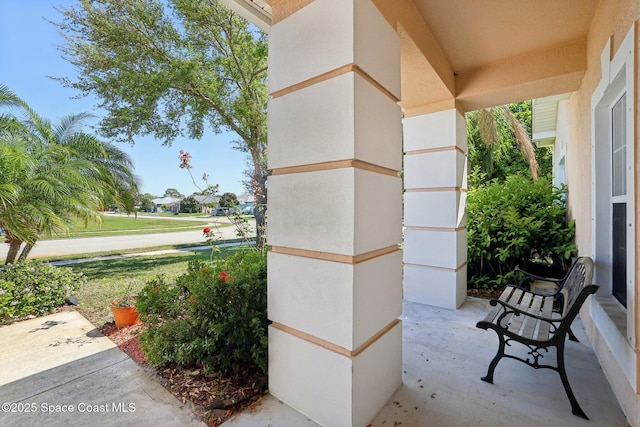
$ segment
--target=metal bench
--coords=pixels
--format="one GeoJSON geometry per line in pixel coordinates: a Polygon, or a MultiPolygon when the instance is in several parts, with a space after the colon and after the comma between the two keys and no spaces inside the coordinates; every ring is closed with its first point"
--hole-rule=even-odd
{"type": "MultiPolygon", "coordinates": [[[[590,284],[592,279],[593,265],[593,260],[589,257],[578,257],[567,272],[563,278],[551,278],[539,276],[523,270],[518,269],[514,270],[523,276],[518,285],[518,287],[531,292],[536,295],[551,296],[554,298],[554,310],[561,314],[566,311],[566,307],[562,290],[565,283],[574,268],[585,266],[585,283],[590,284]],[[535,286],[541,283],[546,283],[552,285],[548,288],[535,286]]],[[[568,335],[570,340],[578,342],[578,340],[569,328],[568,335]]]]}
{"type": "Polygon", "coordinates": [[[577,416],[589,419],[580,407],[572,391],[565,371],[564,352],[565,341],[571,325],[588,296],[596,292],[599,286],[587,283],[592,277],[593,262],[582,262],[574,265],[565,280],[561,291],[564,303],[562,314],[553,312],[553,307],[556,296],[552,295],[546,296],[536,294],[514,286],[507,286],[499,298],[490,300],[490,304],[494,307],[485,318],[477,323],[477,327],[485,330],[492,329],[497,333],[499,340],[498,350],[482,380],[492,384],[495,369],[499,361],[504,357],[518,360],[536,369],[551,369],[558,372],[572,408],[572,413],[577,416]],[[505,352],[505,346],[511,346],[512,342],[517,342],[528,348],[526,359],[505,352]],[[542,364],[543,352],[548,352],[549,347],[556,347],[557,366],[542,364]]]}

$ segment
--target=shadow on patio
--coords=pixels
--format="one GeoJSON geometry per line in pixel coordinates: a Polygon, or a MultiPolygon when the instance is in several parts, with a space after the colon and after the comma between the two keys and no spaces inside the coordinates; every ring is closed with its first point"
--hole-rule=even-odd
{"type": "MultiPolygon", "coordinates": [[[[403,384],[372,424],[372,427],[409,426],[423,427],[502,426],[591,426],[624,427],[628,425],[590,345],[579,317],[574,323],[572,328],[580,342],[567,342],[565,351],[567,375],[578,401],[589,417],[590,422],[574,416],[558,375],[555,371],[534,369],[510,359],[502,359],[497,367],[493,385],[480,381],[497,349],[497,335],[493,332],[475,328],[476,322],[484,318],[489,309],[488,300],[469,298],[459,310],[449,310],[405,301],[403,316],[403,384]]],[[[278,427],[315,424],[272,397],[267,397],[256,411],[244,413],[224,424],[230,426],[272,425],[278,427]]]]}

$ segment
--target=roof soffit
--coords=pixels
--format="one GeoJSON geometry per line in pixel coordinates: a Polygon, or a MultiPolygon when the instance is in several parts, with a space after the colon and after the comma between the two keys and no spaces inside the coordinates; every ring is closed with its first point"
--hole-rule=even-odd
{"type": "Polygon", "coordinates": [[[417,109],[419,105],[442,104],[445,98],[456,99],[455,105],[465,111],[577,90],[586,69],[586,40],[590,24],[599,0],[531,0],[516,2],[508,0],[485,0],[478,2],[462,0],[372,0],[397,31],[402,41],[402,107],[417,109]]]}

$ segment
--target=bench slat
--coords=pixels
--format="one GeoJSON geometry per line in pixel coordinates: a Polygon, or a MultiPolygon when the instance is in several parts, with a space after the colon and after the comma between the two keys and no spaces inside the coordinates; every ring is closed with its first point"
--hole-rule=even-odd
{"type": "MultiPolygon", "coordinates": [[[[544,297],[542,309],[542,316],[547,318],[551,318],[554,301],[554,297],[544,297]]],[[[549,339],[550,323],[546,322],[540,322],[540,325],[538,335],[538,340],[545,341],[549,339]]]]}
{"type": "MultiPolygon", "coordinates": [[[[512,306],[517,306],[522,296],[523,292],[521,289],[513,288],[513,292],[507,302],[509,304],[512,306]]],[[[510,314],[504,317],[500,326],[506,329],[514,315],[515,314],[511,313],[510,314]]]]}
{"type": "MultiPolygon", "coordinates": [[[[483,321],[487,322],[492,323],[498,314],[501,310],[502,306],[501,307],[499,304],[494,307],[493,307],[483,321]]],[[[508,286],[502,291],[504,292],[500,295],[499,300],[504,301],[506,301],[514,288],[512,286],[508,286]]]]}
{"type": "MultiPolygon", "coordinates": [[[[519,332],[525,316],[521,315],[517,316],[514,315],[511,319],[508,330],[516,334],[520,333],[519,332]]],[[[524,312],[528,312],[529,307],[533,294],[526,292],[522,298],[520,302],[516,307],[524,312]]]]}
{"type": "MultiPolygon", "coordinates": [[[[540,321],[537,319],[529,317],[525,318],[524,327],[522,336],[529,339],[533,339],[534,331],[535,333],[536,326],[540,321]]],[[[530,307],[527,311],[529,313],[540,317],[540,311],[543,300],[543,296],[537,295],[533,299],[533,301],[530,307]]]]}

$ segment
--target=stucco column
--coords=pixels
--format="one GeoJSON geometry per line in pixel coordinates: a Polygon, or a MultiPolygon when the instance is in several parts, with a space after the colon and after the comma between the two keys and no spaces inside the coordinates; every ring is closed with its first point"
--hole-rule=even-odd
{"type": "Polygon", "coordinates": [[[467,251],[466,224],[466,199],[467,173],[466,159],[467,145],[465,116],[455,109],[404,118],[404,184],[405,188],[404,203],[404,296],[406,300],[448,308],[458,308],[466,299],[466,273],[467,251]]]}
{"type": "Polygon", "coordinates": [[[402,211],[402,184],[398,174],[402,166],[401,113],[397,104],[400,92],[400,44],[396,34],[369,0],[315,0],[273,25],[270,32],[269,79],[271,99],[269,107],[269,169],[268,242],[271,247],[268,260],[269,339],[269,386],[271,394],[324,426],[367,426],[401,384],[402,369],[400,316],[402,309],[402,259],[400,250],[402,211]]]}

